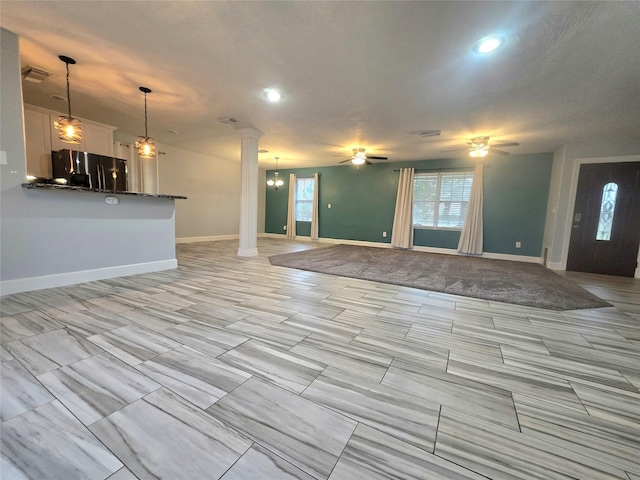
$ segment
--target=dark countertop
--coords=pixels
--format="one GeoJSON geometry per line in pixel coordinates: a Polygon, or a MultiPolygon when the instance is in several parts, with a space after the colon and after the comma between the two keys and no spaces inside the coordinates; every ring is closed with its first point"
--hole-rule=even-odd
{"type": "Polygon", "coordinates": [[[71,186],[58,184],[40,183],[23,183],[21,187],[28,189],[38,189],[61,190],[69,191],[92,192],[106,194],[136,196],[156,198],[177,199],[187,199],[186,196],[162,194],[154,194],[135,192],[99,189],[76,186],[71,186]]]}

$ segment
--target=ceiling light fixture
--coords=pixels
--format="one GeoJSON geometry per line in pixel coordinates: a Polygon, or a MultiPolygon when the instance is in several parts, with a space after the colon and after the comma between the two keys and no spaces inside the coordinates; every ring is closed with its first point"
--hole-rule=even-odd
{"type": "Polygon", "coordinates": [[[147,120],[147,94],[152,92],[149,88],[140,86],[138,89],[144,93],[144,101],[145,123],[145,135],[137,137],[136,146],[139,156],[143,158],[156,158],[156,150],[155,139],[148,137],[147,120]]]}
{"type": "Polygon", "coordinates": [[[353,151],[354,155],[352,159],[352,163],[355,165],[361,165],[365,163],[367,159],[366,155],[365,150],[364,148],[359,148],[357,149],[353,149],[353,151]]]}
{"type": "Polygon", "coordinates": [[[490,36],[482,39],[477,42],[474,47],[474,51],[481,54],[485,54],[492,53],[504,44],[504,38],[499,36],[490,36]]]}
{"type": "Polygon", "coordinates": [[[276,103],[282,100],[283,96],[281,92],[279,90],[271,88],[265,88],[263,91],[267,100],[273,103],[276,103]]]}
{"type": "Polygon", "coordinates": [[[276,169],[274,173],[274,177],[271,179],[267,180],[267,185],[274,188],[276,191],[285,183],[279,177],[278,167],[278,163],[279,157],[275,156],[276,164],[276,169]]]}
{"type": "Polygon", "coordinates": [[[476,158],[484,157],[488,155],[489,147],[489,137],[473,137],[470,143],[472,148],[468,151],[470,156],[476,158]]]}
{"type": "Polygon", "coordinates": [[[488,147],[478,147],[470,151],[469,154],[470,156],[475,158],[484,157],[488,155],[488,147]]]}
{"type": "Polygon", "coordinates": [[[81,144],[83,139],[82,134],[82,122],[78,119],[72,117],[71,112],[70,92],[69,73],[69,64],[76,64],[76,61],[72,58],[60,55],[59,59],[66,64],[66,82],[67,94],[68,116],[59,116],[57,121],[53,122],[59,133],[59,138],[62,142],[74,144],[81,144]]]}

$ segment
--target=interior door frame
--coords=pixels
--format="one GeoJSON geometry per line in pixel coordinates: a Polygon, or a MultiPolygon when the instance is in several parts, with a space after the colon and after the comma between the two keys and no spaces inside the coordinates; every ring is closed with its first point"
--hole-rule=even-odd
{"type": "MultiPolygon", "coordinates": [[[[630,156],[607,157],[589,158],[576,158],[574,162],[569,197],[569,206],[564,227],[564,237],[565,239],[562,252],[561,263],[563,265],[562,269],[566,270],[568,258],[568,254],[572,229],[579,174],[581,166],[587,164],[619,163],[632,162],[640,162],[640,155],[632,155],[630,156]]],[[[639,265],[635,270],[634,278],[640,278],[640,247],[636,259],[639,265]]]]}

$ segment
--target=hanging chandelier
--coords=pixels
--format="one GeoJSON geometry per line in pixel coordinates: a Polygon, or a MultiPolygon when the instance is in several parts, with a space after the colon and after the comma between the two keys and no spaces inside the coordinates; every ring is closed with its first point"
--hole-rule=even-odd
{"type": "Polygon", "coordinates": [[[68,114],[67,116],[59,116],[57,121],[53,123],[57,129],[59,134],[59,138],[62,142],[74,144],[81,144],[83,139],[82,122],[78,119],[72,117],[71,112],[70,92],[69,73],[69,64],[76,64],[76,61],[72,58],[62,55],[58,58],[66,64],[66,84],[67,92],[68,114]]]}
{"type": "Polygon", "coordinates": [[[144,93],[144,102],[145,124],[145,135],[137,137],[136,146],[139,156],[143,158],[155,158],[156,154],[156,150],[155,139],[148,137],[147,118],[147,94],[151,93],[151,89],[142,86],[138,89],[144,93]]]}
{"type": "Polygon", "coordinates": [[[274,177],[272,179],[268,179],[267,181],[267,185],[274,188],[276,191],[285,183],[279,177],[278,167],[278,163],[279,157],[275,157],[276,163],[276,169],[274,173],[274,177]]]}

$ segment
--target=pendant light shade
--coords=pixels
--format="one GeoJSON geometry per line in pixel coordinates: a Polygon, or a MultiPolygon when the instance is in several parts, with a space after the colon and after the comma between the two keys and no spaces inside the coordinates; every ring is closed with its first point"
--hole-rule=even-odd
{"type": "Polygon", "coordinates": [[[59,56],[59,59],[66,64],[66,82],[67,92],[68,116],[60,116],[55,123],[55,126],[59,133],[59,139],[63,142],[73,144],[81,144],[83,139],[82,122],[78,119],[72,117],[71,112],[69,73],[69,64],[76,64],[76,61],[72,58],[65,56],[59,56]]]}
{"type": "Polygon", "coordinates": [[[274,172],[274,176],[272,179],[268,179],[267,181],[267,185],[274,188],[276,191],[285,183],[279,177],[278,167],[278,163],[279,157],[275,157],[276,163],[276,171],[274,172]]]}
{"type": "Polygon", "coordinates": [[[147,120],[147,94],[152,92],[149,88],[140,86],[138,89],[144,93],[144,101],[145,123],[145,135],[137,137],[136,146],[139,156],[143,158],[156,158],[156,148],[155,139],[148,137],[147,120]]]}

